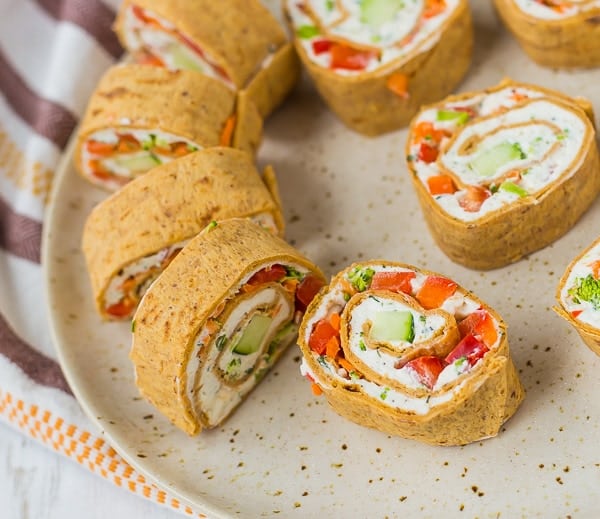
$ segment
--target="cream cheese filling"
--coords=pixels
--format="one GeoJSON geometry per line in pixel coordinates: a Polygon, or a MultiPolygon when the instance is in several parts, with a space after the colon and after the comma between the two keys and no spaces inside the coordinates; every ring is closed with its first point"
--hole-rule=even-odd
{"type": "Polygon", "coordinates": [[[435,16],[426,18],[422,16],[426,4],[425,0],[406,0],[398,4],[399,8],[393,17],[387,19],[380,24],[365,23],[361,14],[361,0],[342,0],[335,2],[324,0],[288,0],[286,4],[293,28],[297,31],[302,27],[314,26],[314,21],[301,6],[307,4],[319,20],[319,25],[323,28],[323,32],[308,38],[297,38],[311,61],[324,68],[331,68],[331,57],[328,52],[316,53],[313,47],[312,42],[330,37],[347,42],[351,45],[356,45],[360,48],[368,47],[378,51],[380,59],[371,59],[366,68],[359,70],[333,69],[335,73],[350,76],[374,71],[385,67],[392,62],[397,61],[401,64],[415,52],[425,52],[432,48],[439,40],[441,28],[459,6],[459,0],[446,0],[445,11],[435,16]]]}
{"type": "MultiPolygon", "coordinates": [[[[469,378],[456,382],[462,376],[478,369],[485,356],[472,365],[459,359],[445,367],[440,374],[431,394],[423,396],[414,396],[368,379],[351,376],[342,369],[338,369],[329,357],[311,352],[314,360],[321,368],[321,372],[333,377],[338,385],[345,387],[359,387],[364,393],[388,406],[419,414],[426,414],[432,409],[451,400],[461,389],[469,378]],[[443,389],[448,385],[449,389],[443,389]]],[[[425,388],[410,367],[394,368],[392,356],[386,355],[382,352],[362,351],[360,347],[360,327],[355,326],[353,313],[351,323],[351,343],[352,351],[357,354],[378,372],[410,389],[420,390],[425,388]]],[[[318,306],[307,320],[304,329],[304,343],[308,344],[312,330],[318,321],[326,319],[334,312],[341,313],[347,302],[344,296],[344,283],[339,281],[330,287],[318,306]]],[[[458,322],[480,308],[480,303],[459,288],[456,292],[443,303],[440,308],[453,315],[458,322]]],[[[412,293],[415,294],[423,285],[428,275],[400,267],[371,264],[367,266],[375,272],[414,272],[416,277],[411,280],[412,293]]],[[[363,308],[357,310],[356,323],[362,322],[370,317],[373,311],[378,311],[383,308],[376,301],[366,297],[363,308]]],[[[330,387],[330,383],[312,369],[309,363],[304,358],[300,369],[303,376],[307,375],[315,382],[324,388],[330,387]]],[[[438,323],[437,319],[427,322],[423,328],[418,324],[415,330],[415,337],[427,338],[438,323]]],[[[499,333],[497,340],[489,349],[494,350],[501,340],[499,333]]],[[[396,306],[390,301],[386,301],[385,306],[396,306]]],[[[421,319],[414,319],[416,324],[421,319]]]]}
{"type": "MultiPolygon", "coordinates": [[[[218,423],[232,411],[252,388],[259,382],[278,356],[297,336],[297,325],[294,321],[295,313],[294,301],[289,299],[282,287],[269,283],[258,288],[248,297],[238,303],[235,295],[228,297],[223,303],[225,308],[230,309],[227,319],[221,326],[217,333],[206,324],[200,329],[193,342],[193,347],[186,367],[185,398],[191,402],[194,415],[203,419],[209,427],[218,423]],[[274,308],[278,308],[257,350],[246,355],[239,354],[234,351],[236,339],[243,331],[255,314],[265,315],[271,313],[274,308]]],[[[241,287],[257,272],[276,263],[265,263],[243,278],[232,294],[239,294],[241,287]]],[[[286,263],[285,266],[292,267],[305,276],[309,273],[308,269],[299,265],[286,263]]],[[[178,380],[178,385],[184,381],[178,380]]]]}

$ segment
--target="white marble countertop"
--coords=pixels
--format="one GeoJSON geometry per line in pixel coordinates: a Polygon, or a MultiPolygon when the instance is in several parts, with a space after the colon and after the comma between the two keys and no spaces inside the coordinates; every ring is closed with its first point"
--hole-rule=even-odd
{"type": "Polygon", "coordinates": [[[4,424],[0,423],[0,516],[4,519],[107,519],[130,519],[140,517],[147,519],[178,519],[185,516],[156,505],[113,485],[99,476],[93,474],[73,461],[51,451],[34,440],[26,437],[4,424]]]}

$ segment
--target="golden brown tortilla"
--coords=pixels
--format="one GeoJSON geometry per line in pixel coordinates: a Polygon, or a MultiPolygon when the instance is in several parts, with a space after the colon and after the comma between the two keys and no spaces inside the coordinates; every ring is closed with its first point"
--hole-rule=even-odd
{"type": "Polygon", "coordinates": [[[513,0],[494,0],[495,7],[503,21],[516,38],[523,50],[536,62],[543,66],[554,68],[586,68],[600,66],[600,7],[592,8],[575,16],[554,20],[546,20],[534,17],[522,11],[513,0]]]}
{"type": "Polygon", "coordinates": [[[74,157],[75,164],[82,175],[81,157],[83,144],[95,132],[106,129],[145,129],[158,130],[188,139],[204,148],[218,146],[228,118],[237,112],[237,121],[232,145],[253,154],[261,141],[262,121],[253,105],[236,107],[236,95],[219,81],[190,71],[171,71],[158,67],[135,65],[119,65],[109,69],[99,83],[90,100],[79,130],[77,146],[74,157]]]}
{"type": "Polygon", "coordinates": [[[416,51],[409,55],[371,72],[349,75],[343,75],[317,65],[309,57],[297,38],[295,44],[299,57],[315,83],[317,89],[332,111],[350,128],[365,135],[374,136],[407,126],[411,118],[423,104],[434,102],[449,94],[460,82],[470,66],[473,46],[473,34],[471,12],[467,0],[461,0],[458,7],[440,28],[439,39],[430,49],[422,52],[416,51]],[[408,98],[402,98],[392,92],[386,85],[389,77],[397,73],[408,76],[408,98]]]}
{"type": "Polygon", "coordinates": [[[268,9],[258,0],[124,0],[115,23],[115,29],[123,46],[128,46],[124,33],[124,18],[126,10],[132,5],[144,8],[170,23],[188,39],[199,47],[226,72],[240,92],[244,92],[254,102],[262,117],[266,117],[282,102],[298,79],[300,67],[296,56],[291,49],[283,29],[268,9]],[[264,67],[265,61],[275,50],[275,54],[264,67]]]}
{"type": "MultiPolygon", "coordinates": [[[[364,267],[379,265],[403,267],[428,275],[436,274],[410,265],[382,260],[373,260],[351,265],[336,275],[328,286],[321,290],[309,306],[302,322],[298,340],[305,361],[313,373],[317,374],[317,382],[328,402],[337,413],[359,424],[388,433],[434,445],[461,445],[494,436],[499,432],[502,426],[516,411],[526,394],[510,355],[505,323],[495,311],[470,293],[469,297],[481,303],[480,307],[488,311],[498,324],[501,343],[486,354],[482,361],[468,374],[454,396],[444,403],[433,406],[426,414],[419,414],[386,404],[380,399],[370,396],[355,382],[342,383],[330,374],[329,369],[324,369],[307,344],[308,323],[321,308],[325,296],[345,274],[357,266],[364,267]]],[[[348,322],[342,319],[341,327],[348,326],[348,322]]],[[[366,379],[371,381],[367,373],[363,373],[366,379]]],[[[466,293],[460,286],[459,291],[466,293]]]]}
{"type": "MultiPolygon", "coordinates": [[[[561,93],[527,84],[528,89],[537,90],[561,106],[578,114],[588,128],[583,148],[580,153],[582,160],[581,165],[571,176],[558,178],[542,192],[535,196],[529,196],[473,221],[463,221],[448,214],[437,204],[423,183],[416,175],[410,161],[408,165],[422,211],[435,242],[450,259],[470,268],[485,270],[497,268],[515,262],[555,241],[571,229],[595,199],[600,191],[600,162],[593,124],[593,114],[590,103],[580,99],[572,99],[561,93]]],[[[449,97],[439,104],[421,107],[422,112],[452,102],[460,102],[482,93],[476,92],[449,97]]],[[[496,86],[484,91],[490,93],[513,85],[518,86],[522,84],[506,79],[496,86]]],[[[407,150],[411,144],[407,141],[407,150]]]]}
{"type": "Polygon", "coordinates": [[[292,247],[248,220],[230,219],[221,222],[192,239],[150,288],[143,299],[135,315],[135,327],[131,356],[136,372],[136,383],[142,394],[177,426],[190,434],[195,434],[208,424],[202,422],[202,416],[194,412],[194,405],[186,391],[187,369],[196,336],[208,317],[224,302],[235,301],[242,279],[268,263],[290,263],[304,266],[324,281],[324,277],[318,268],[292,247]]]}
{"type": "MultiPolygon", "coordinates": [[[[250,217],[263,213],[271,214],[279,230],[283,234],[283,219],[279,203],[261,178],[249,154],[232,148],[217,147],[198,151],[158,167],[131,182],[95,207],[86,221],[82,239],[82,243],[98,311],[105,318],[112,318],[104,311],[104,294],[112,278],[124,267],[174,244],[195,237],[210,221],[238,217],[250,217]]],[[[274,173],[271,169],[269,175],[273,183],[274,173]]]]}

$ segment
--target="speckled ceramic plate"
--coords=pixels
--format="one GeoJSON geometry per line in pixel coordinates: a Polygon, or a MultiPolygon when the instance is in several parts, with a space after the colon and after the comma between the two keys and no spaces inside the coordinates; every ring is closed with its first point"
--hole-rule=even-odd
{"type": "MultiPolygon", "coordinates": [[[[572,257],[599,235],[600,201],[557,243],[510,267],[484,273],[471,271],[450,262],[435,246],[425,226],[404,163],[405,130],[371,140],[349,132],[331,114],[306,83],[268,122],[259,162],[273,164],[279,176],[288,225],[287,238],[331,274],[356,259],[383,258],[406,262],[446,274],[474,292],[501,313],[508,323],[512,354],[529,395],[498,437],[459,448],[430,447],[362,428],[333,414],[323,399],[315,398],[299,373],[299,351],[292,347],[277,366],[224,426],[191,438],[176,429],[137,394],[128,355],[131,335],[127,324],[102,324],[95,313],[79,243],[85,215],[105,194],[89,186],[67,165],[58,179],[47,231],[47,274],[51,317],[62,366],[80,403],[120,453],[138,469],[213,517],[529,517],[598,517],[600,509],[596,496],[600,483],[600,456],[597,448],[600,422],[600,359],[587,349],[573,330],[551,311],[556,283],[572,257]]],[[[600,71],[561,73],[541,69],[528,60],[495,17],[488,2],[474,1],[477,43],[474,65],[460,90],[477,89],[496,83],[505,75],[589,97],[600,108],[600,71]]]]}

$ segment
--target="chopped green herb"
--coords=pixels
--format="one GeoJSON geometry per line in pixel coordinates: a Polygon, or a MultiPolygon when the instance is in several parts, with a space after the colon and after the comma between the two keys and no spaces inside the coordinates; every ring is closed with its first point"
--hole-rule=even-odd
{"type": "Polygon", "coordinates": [[[360,379],[360,377],[359,373],[353,370],[353,371],[350,372],[349,375],[351,379],[356,380],[360,379]]]}
{"type": "Polygon", "coordinates": [[[363,340],[361,339],[359,342],[359,347],[361,351],[366,351],[367,349],[367,348],[363,340]]]}
{"type": "Polygon", "coordinates": [[[424,315],[420,315],[419,318],[420,322],[424,324],[426,323],[427,319],[428,318],[424,315]]]}
{"type": "Polygon", "coordinates": [[[133,333],[135,332],[136,322],[135,320],[132,320],[131,325],[131,332],[133,333]]]}
{"type": "Polygon", "coordinates": [[[293,267],[291,266],[286,266],[285,265],[286,277],[294,278],[300,280],[304,279],[304,274],[299,271],[293,267]]]}
{"type": "Polygon", "coordinates": [[[514,183],[509,181],[505,181],[500,185],[499,189],[505,192],[515,194],[521,197],[525,197],[529,194],[527,190],[518,185],[514,183]]]}
{"type": "Polygon", "coordinates": [[[214,220],[207,225],[206,230],[209,231],[217,227],[218,226],[218,222],[214,220]]]}
{"type": "Polygon", "coordinates": [[[319,34],[319,31],[318,27],[310,25],[303,25],[298,27],[296,31],[297,36],[302,39],[310,39],[319,34]]]}
{"type": "Polygon", "coordinates": [[[351,297],[349,293],[345,292],[343,294],[344,301],[349,301],[351,297]]]}
{"type": "Polygon", "coordinates": [[[226,370],[227,374],[232,374],[240,365],[241,367],[241,359],[239,358],[233,358],[228,364],[226,370]]]}
{"type": "Polygon", "coordinates": [[[470,117],[468,112],[463,111],[445,110],[439,110],[437,113],[437,121],[453,121],[460,125],[464,124],[468,121],[470,117]]]}
{"type": "Polygon", "coordinates": [[[198,147],[190,144],[187,144],[187,149],[189,152],[193,152],[198,150],[198,147]]]}
{"type": "Polygon", "coordinates": [[[493,194],[497,193],[499,188],[498,185],[495,184],[491,184],[490,187],[490,192],[493,194]]]}
{"type": "Polygon", "coordinates": [[[335,5],[335,0],[326,0],[326,8],[328,11],[332,11],[334,9],[335,5]]]}
{"type": "Polygon", "coordinates": [[[149,150],[155,146],[156,138],[157,137],[153,134],[149,134],[148,139],[143,141],[142,142],[142,148],[145,150],[149,150]]]}
{"type": "Polygon", "coordinates": [[[328,365],[324,355],[320,355],[317,359],[318,363],[324,367],[328,367],[328,365]]]}
{"type": "Polygon", "coordinates": [[[355,267],[348,275],[348,279],[357,291],[361,292],[367,289],[370,285],[375,272],[372,268],[368,267],[363,269],[359,267],[355,267]]]}
{"type": "Polygon", "coordinates": [[[388,395],[389,388],[385,388],[381,394],[380,393],[380,397],[382,400],[386,400],[388,395]]]}
{"type": "Polygon", "coordinates": [[[407,162],[413,162],[415,160],[415,156],[411,154],[408,154],[406,158],[407,162]]]}
{"type": "Polygon", "coordinates": [[[215,345],[218,351],[222,351],[224,348],[227,341],[227,337],[224,335],[220,335],[216,340],[215,345]]]}
{"type": "Polygon", "coordinates": [[[594,310],[600,309],[600,279],[596,279],[590,273],[584,278],[576,278],[576,285],[567,292],[573,297],[574,302],[578,304],[582,301],[588,302],[592,304],[594,310]]]}

